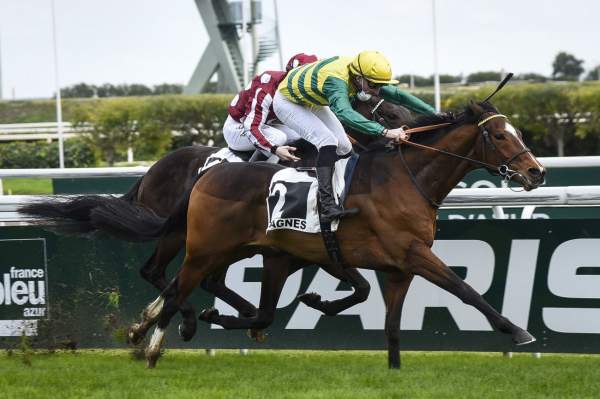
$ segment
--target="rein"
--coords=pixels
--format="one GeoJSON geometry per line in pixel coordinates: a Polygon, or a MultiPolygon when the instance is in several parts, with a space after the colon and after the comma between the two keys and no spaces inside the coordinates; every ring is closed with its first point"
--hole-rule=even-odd
{"type": "MultiPolygon", "coordinates": [[[[521,151],[502,163],[499,167],[489,163],[436,148],[402,139],[400,143],[417,148],[433,151],[441,154],[459,159],[478,165],[487,169],[490,173],[499,175],[503,180],[510,181],[518,172],[514,170],[510,169],[510,164],[522,155],[532,151],[526,147],[521,151]]],[[[442,206],[426,194],[419,184],[416,177],[407,165],[401,146],[398,147],[400,158],[411,180],[423,198],[427,200],[432,207],[438,208],[442,206]]],[[[494,114],[479,121],[477,125],[484,139],[483,146],[487,145],[495,152],[497,147],[492,143],[487,130],[484,125],[492,119],[501,117],[507,119],[506,115],[498,114],[494,114]]],[[[420,133],[434,130],[451,125],[451,123],[442,123],[440,124],[430,125],[404,130],[408,134],[420,133]]],[[[485,149],[483,152],[485,160],[485,149]]]]}

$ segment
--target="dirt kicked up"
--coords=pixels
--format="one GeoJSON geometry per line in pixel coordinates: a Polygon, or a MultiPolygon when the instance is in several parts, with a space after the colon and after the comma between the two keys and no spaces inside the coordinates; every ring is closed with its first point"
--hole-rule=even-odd
{"type": "Polygon", "coordinates": [[[127,350],[86,350],[77,352],[31,353],[25,357],[19,350],[10,355],[6,352],[0,353],[0,397],[5,398],[267,398],[462,398],[600,398],[600,355],[543,355],[539,360],[528,354],[517,354],[510,359],[496,353],[404,352],[401,371],[387,370],[382,352],[366,351],[253,351],[243,357],[236,351],[218,351],[215,357],[206,356],[203,350],[168,350],[155,370],[145,369],[145,362],[135,360],[127,350]]]}

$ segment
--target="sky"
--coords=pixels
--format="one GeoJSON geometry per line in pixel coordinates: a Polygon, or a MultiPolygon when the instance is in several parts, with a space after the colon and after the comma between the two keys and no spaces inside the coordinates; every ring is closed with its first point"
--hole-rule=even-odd
{"type": "MultiPolygon", "coordinates": [[[[163,83],[187,83],[208,41],[208,36],[193,0],[55,0],[57,29],[59,76],[62,87],[81,82],[96,84],[142,83],[148,85],[163,83]]],[[[439,68],[440,73],[463,74],[484,70],[499,70],[551,74],[553,57],[560,51],[567,51],[584,60],[587,70],[600,63],[600,2],[589,0],[436,0],[439,68]]],[[[365,49],[380,50],[390,59],[395,75],[407,74],[430,75],[434,69],[431,0],[278,0],[283,55],[285,59],[298,52],[314,53],[323,58],[334,55],[353,55],[365,49]]],[[[3,98],[29,98],[51,97],[55,89],[50,0],[0,0],[0,42],[3,98]]],[[[263,12],[267,17],[273,14],[273,0],[263,0],[263,12]]],[[[276,56],[261,65],[261,69],[278,68],[278,60],[276,56]]]]}

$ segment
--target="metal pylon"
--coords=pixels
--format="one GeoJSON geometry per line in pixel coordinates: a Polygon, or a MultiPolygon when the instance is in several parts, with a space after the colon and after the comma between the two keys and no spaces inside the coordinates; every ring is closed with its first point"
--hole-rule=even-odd
{"type": "Polygon", "coordinates": [[[229,4],[226,0],[194,0],[202,18],[210,38],[209,43],[201,57],[199,62],[184,92],[189,94],[202,92],[213,75],[218,72],[218,79],[217,92],[223,92],[236,93],[240,91],[243,85],[243,58],[236,23],[230,9],[229,4]]]}

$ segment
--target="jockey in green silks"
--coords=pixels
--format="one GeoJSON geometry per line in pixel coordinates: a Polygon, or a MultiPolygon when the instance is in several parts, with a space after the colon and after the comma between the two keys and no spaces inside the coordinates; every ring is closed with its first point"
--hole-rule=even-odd
{"type": "Polygon", "coordinates": [[[319,196],[322,207],[322,218],[326,221],[332,221],[347,215],[356,214],[358,209],[343,209],[342,204],[336,204],[332,186],[333,167],[339,156],[345,156],[353,149],[343,127],[342,123],[352,129],[365,134],[383,136],[397,141],[407,137],[401,128],[389,130],[377,122],[369,120],[352,109],[351,99],[354,95],[358,100],[367,101],[372,95],[376,95],[388,101],[405,107],[418,114],[432,114],[436,111],[423,101],[395,86],[399,82],[392,79],[391,65],[381,53],[374,51],[363,51],[354,58],[338,56],[318,61],[293,69],[280,84],[274,98],[273,109],[279,120],[317,147],[319,152],[317,160],[317,175],[319,187],[319,196]]]}

